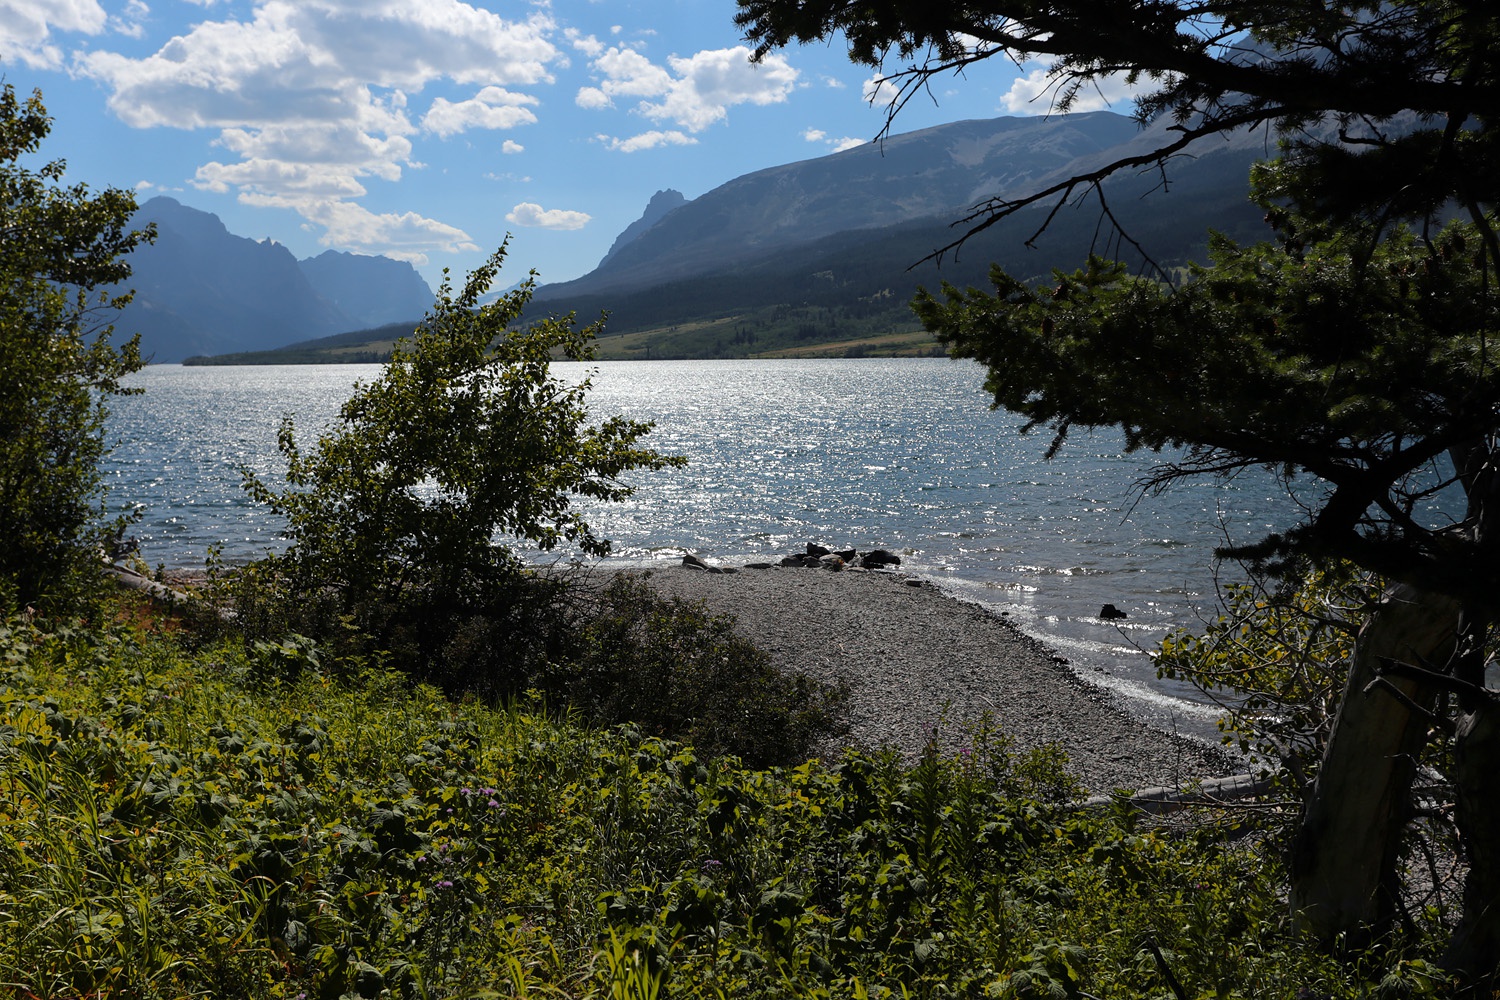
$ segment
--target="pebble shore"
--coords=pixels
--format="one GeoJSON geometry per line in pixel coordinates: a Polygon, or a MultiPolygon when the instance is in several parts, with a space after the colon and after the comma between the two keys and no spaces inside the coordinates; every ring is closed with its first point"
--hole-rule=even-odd
{"type": "MultiPolygon", "coordinates": [[[[1218,748],[1156,729],[1121,710],[1109,694],[1082,681],[1045,646],[982,607],[944,595],[936,586],[894,572],[774,567],[716,574],[681,565],[640,572],[663,595],[703,602],[710,611],[734,618],[741,633],[769,655],[778,667],[849,685],[851,731],[842,743],[865,748],[894,747],[908,760],[917,757],[935,735],[943,753],[956,753],[964,744],[963,721],[988,711],[1018,750],[1055,743],[1067,753],[1071,769],[1091,793],[1177,784],[1233,773],[1235,766],[1218,748]]],[[[837,755],[843,746],[827,746],[824,755],[837,755]]]]}

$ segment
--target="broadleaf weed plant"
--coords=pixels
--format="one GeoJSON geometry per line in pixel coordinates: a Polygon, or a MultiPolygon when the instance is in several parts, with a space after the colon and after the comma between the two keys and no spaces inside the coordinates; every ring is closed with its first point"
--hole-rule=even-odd
{"type": "Polygon", "coordinates": [[[274,998],[619,997],[1132,997],[1172,995],[1166,971],[1187,996],[1364,996],[1381,988],[1441,988],[1433,941],[1417,937],[1337,960],[1299,941],[1284,921],[1279,858],[1210,825],[1184,832],[1146,826],[1125,810],[1078,811],[1062,799],[1070,781],[1056,753],[1021,753],[985,721],[961,752],[904,765],[895,754],[854,753],[763,770],[628,726],[598,730],[525,697],[504,705],[449,697],[389,665],[283,639],[188,641],[128,619],[65,627],[11,620],[0,633],[0,993],[29,998],[242,996],[274,998]]]}

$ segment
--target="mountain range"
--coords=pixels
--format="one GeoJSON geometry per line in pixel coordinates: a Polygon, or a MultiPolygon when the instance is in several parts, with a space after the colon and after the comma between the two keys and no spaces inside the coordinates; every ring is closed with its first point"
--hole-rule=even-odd
{"type": "MultiPolygon", "coordinates": [[[[1263,213],[1246,198],[1248,166],[1275,153],[1274,143],[1259,133],[1238,133],[1163,168],[1117,172],[1097,192],[1084,188],[1031,207],[941,253],[966,231],[962,221],[990,199],[1018,198],[1169,142],[1170,122],[1142,130],[1133,119],[1107,111],[1047,118],[1001,118],[944,124],[809,160],[747,173],[693,199],[665,187],[615,240],[596,268],[580,278],[537,288],[530,314],[575,312],[585,320],[609,312],[601,357],[716,357],[806,352],[832,343],[849,352],[933,349],[905,304],[919,286],[982,284],[992,261],[1022,278],[1044,279],[1053,267],[1077,267],[1090,251],[1167,268],[1203,257],[1209,228],[1246,240],[1264,237],[1263,213]]],[[[431,291],[407,264],[331,252],[299,263],[282,246],[230,236],[213,216],[159,197],[142,206],[141,219],[158,222],[158,242],[136,257],[137,300],[119,326],[143,329],[146,348],[168,362],[193,353],[254,352],[304,339],[285,360],[367,360],[412,326],[431,303],[431,291]]],[[[244,353],[236,361],[274,360],[244,353]]]]}
{"type": "Polygon", "coordinates": [[[303,340],[400,321],[413,325],[432,305],[432,289],[408,262],[331,251],[300,261],[283,245],[230,234],[218,216],[183,205],[170,197],[154,197],[140,206],[131,222],[136,228],[154,222],[157,232],[155,243],[139,248],[131,255],[133,299],[114,323],[119,332],[141,332],[143,354],[156,362],[178,362],[189,356],[275,348],[303,340]]]}
{"type": "Polygon", "coordinates": [[[919,327],[907,305],[918,287],[983,285],[993,262],[1019,277],[1044,280],[1053,268],[1077,268],[1091,252],[1165,268],[1204,258],[1210,228],[1244,241],[1265,238],[1264,213],[1247,199],[1249,165],[1275,154],[1274,140],[1255,132],[1237,132],[1158,168],[1118,171],[1095,192],[1085,187],[1037,204],[941,253],[968,231],[963,221],[990,199],[1018,199],[1114,162],[1150,152],[1173,139],[1168,122],[1141,129],[1133,119],[1106,111],[1048,118],[1002,118],[945,124],[801,162],[745,174],[690,201],[677,202],[677,192],[661,192],[589,275],[537,289],[538,308],[590,317],[609,312],[608,327],[600,343],[601,357],[712,357],[934,349],[931,339],[906,337],[919,327]]]}

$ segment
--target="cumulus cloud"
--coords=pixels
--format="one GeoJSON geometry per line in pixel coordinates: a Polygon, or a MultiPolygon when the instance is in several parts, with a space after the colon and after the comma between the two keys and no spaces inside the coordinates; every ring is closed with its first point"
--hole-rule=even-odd
{"type": "Polygon", "coordinates": [[[835,153],[841,151],[863,145],[868,140],[852,137],[846,137],[830,138],[824,130],[809,127],[802,132],[802,136],[807,142],[827,144],[835,153]]]}
{"type": "Polygon", "coordinates": [[[695,145],[699,140],[678,130],[664,131],[652,130],[625,139],[599,134],[595,139],[611,150],[628,153],[669,145],[695,145]]]}
{"type": "Polygon", "coordinates": [[[472,99],[454,103],[440,97],[436,99],[423,119],[423,127],[439,136],[446,137],[471,128],[507,129],[526,124],[534,124],[538,117],[526,106],[539,104],[538,99],[530,95],[514,93],[499,87],[485,87],[472,99]]]}
{"type": "Polygon", "coordinates": [[[567,28],[563,34],[575,50],[579,51],[590,57],[596,57],[604,51],[606,45],[592,35],[585,35],[574,28],[567,28]]]}
{"type": "MultiPolygon", "coordinates": [[[[420,119],[423,130],[444,137],[472,128],[510,128],[534,122],[536,98],[515,89],[553,81],[552,68],[565,60],[550,38],[558,29],[544,8],[510,19],[459,0],[257,0],[245,19],[204,20],[142,59],[98,50],[74,57],[73,70],[108,87],[110,109],[129,126],[219,130],[216,144],[238,160],[204,163],[194,182],[213,191],[235,191],[243,201],[291,208],[325,230],[324,243],[415,258],[433,250],[445,251],[474,245],[461,230],[417,215],[376,215],[354,204],[370,178],[393,181],[417,166],[410,137],[419,131],[408,108],[408,95],[441,81],[473,88],[473,96],[463,100],[434,99],[420,119]]],[[[0,0],[0,24],[8,7],[31,0],[0,0]]],[[[92,7],[92,0],[62,0],[62,6],[92,7]]],[[[57,0],[45,3],[55,26],[57,0]]]]}
{"type": "Polygon", "coordinates": [[[635,50],[621,44],[604,50],[591,63],[598,85],[580,89],[574,103],[590,109],[612,106],[617,98],[638,98],[633,111],[655,122],[671,122],[691,132],[698,132],[727,117],[729,107],[742,104],[767,105],[786,101],[795,86],[799,73],[780,55],[769,55],[758,66],[750,61],[751,50],[743,46],[698,52],[688,57],[671,56],[662,67],[635,50]]]}
{"type": "Polygon", "coordinates": [[[311,199],[299,196],[291,197],[243,191],[238,198],[243,203],[258,207],[293,209],[324,231],[319,241],[323,245],[372,254],[381,254],[420,265],[428,263],[430,252],[477,252],[481,249],[463,229],[413,213],[373,213],[352,201],[341,199],[311,199]]]}
{"type": "Polygon", "coordinates": [[[144,37],[145,30],[144,23],[150,12],[149,6],[142,0],[129,0],[120,14],[109,18],[108,24],[111,31],[132,38],[138,39],[144,37]]]}
{"type": "Polygon", "coordinates": [[[501,151],[503,154],[512,155],[522,153],[525,147],[521,144],[507,138],[502,144],[501,151]]]}
{"type": "Polygon", "coordinates": [[[575,98],[575,105],[587,109],[595,110],[612,107],[614,101],[601,89],[593,87],[582,87],[578,92],[575,98]]]}
{"type": "Polygon", "coordinates": [[[900,90],[899,85],[889,78],[876,74],[865,81],[862,86],[862,95],[867,102],[882,107],[888,107],[895,102],[899,96],[900,90]]]}
{"type": "Polygon", "coordinates": [[[64,55],[54,39],[54,31],[97,35],[105,31],[110,18],[96,0],[0,0],[0,62],[15,63],[33,69],[56,69],[62,66],[64,55]]]}
{"type": "Polygon", "coordinates": [[[548,210],[535,203],[523,202],[515,206],[504,218],[512,224],[525,227],[567,231],[582,229],[591,219],[591,215],[582,212],[556,209],[548,210]]]}
{"type": "MultiPolygon", "coordinates": [[[[1001,108],[1013,114],[1040,115],[1051,113],[1061,92],[1061,81],[1044,66],[1033,65],[1025,75],[1015,80],[1010,89],[1001,99],[1001,108]]],[[[1114,74],[1089,83],[1079,90],[1069,111],[1082,112],[1102,110],[1132,103],[1139,88],[1128,85],[1124,74],[1114,74]]]]}

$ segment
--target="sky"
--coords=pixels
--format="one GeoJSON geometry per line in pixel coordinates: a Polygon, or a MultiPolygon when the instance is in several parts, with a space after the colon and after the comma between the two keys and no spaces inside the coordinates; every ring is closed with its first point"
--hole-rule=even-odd
{"type": "MultiPolygon", "coordinates": [[[[752,170],[812,158],[874,139],[885,124],[889,88],[871,68],[850,64],[842,39],[779,51],[755,65],[734,23],[731,0],[0,0],[0,77],[24,96],[39,88],[54,124],[37,160],[66,159],[68,183],[135,189],[140,202],[161,194],[218,215],[233,234],[281,242],[300,258],[333,249],[409,260],[435,288],[449,267],[456,283],[511,234],[503,286],[536,268],[541,282],[568,280],[589,272],[658,190],[672,187],[691,199],[752,170]]],[[[1047,67],[990,60],[908,102],[897,119],[897,132],[963,119],[1048,113],[1047,67]]],[[[1129,110],[1122,96],[1095,93],[1075,108],[1129,110]]]]}

